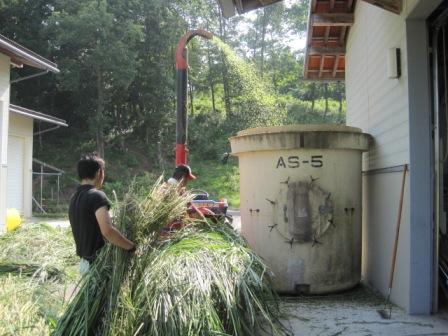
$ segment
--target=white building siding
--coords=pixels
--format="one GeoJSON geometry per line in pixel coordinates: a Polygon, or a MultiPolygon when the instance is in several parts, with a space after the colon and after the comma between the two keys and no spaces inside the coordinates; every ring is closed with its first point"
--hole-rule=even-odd
{"type": "Polygon", "coordinates": [[[8,135],[8,160],[7,183],[7,194],[6,205],[8,209],[13,208],[23,214],[24,210],[24,177],[25,169],[24,165],[25,157],[25,138],[11,135],[8,135]]]}
{"type": "MultiPolygon", "coordinates": [[[[363,205],[362,260],[362,274],[365,281],[386,295],[389,284],[389,278],[398,209],[399,204],[402,172],[363,176],[363,205]]],[[[409,266],[410,262],[409,245],[409,211],[404,210],[409,208],[409,192],[405,192],[400,234],[397,254],[396,269],[391,299],[405,309],[409,307],[409,266]]],[[[409,190],[409,175],[406,181],[407,186],[405,190],[409,190]]]]}
{"type": "Polygon", "coordinates": [[[9,81],[10,73],[10,59],[6,56],[0,53],[0,233],[5,229],[6,215],[6,192],[7,158],[7,147],[9,115],[9,103],[10,85],[9,81]]]}
{"type": "Polygon", "coordinates": [[[11,167],[8,163],[7,184],[8,188],[7,201],[8,206],[13,206],[17,207],[21,206],[18,210],[26,217],[31,217],[32,213],[32,161],[33,139],[33,119],[22,116],[15,113],[11,113],[9,123],[9,139],[14,142],[16,146],[20,146],[22,150],[18,151],[8,150],[8,162],[11,162],[11,167]],[[22,178],[22,183],[14,183],[17,178],[22,178]],[[21,172],[11,171],[14,169],[21,169],[21,172]],[[18,197],[22,199],[20,203],[18,197]]]}
{"type": "Polygon", "coordinates": [[[409,134],[407,89],[405,29],[404,18],[361,1],[356,4],[355,23],[350,32],[347,45],[346,89],[347,95],[347,125],[359,127],[373,136],[375,141],[370,152],[365,155],[364,169],[368,170],[389,167],[399,165],[409,161],[409,134]],[[387,79],[387,53],[389,49],[395,47],[401,49],[402,75],[400,79],[387,79]]]}
{"type": "MultiPolygon", "coordinates": [[[[367,171],[398,166],[409,163],[409,116],[405,18],[410,8],[414,6],[416,1],[404,1],[404,8],[401,16],[386,11],[358,0],[355,15],[355,23],[350,32],[347,44],[346,69],[347,125],[361,128],[374,137],[374,142],[369,152],[364,155],[363,170],[367,171]],[[388,79],[387,74],[387,53],[390,48],[401,48],[401,77],[397,79],[388,79]]],[[[392,252],[395,235],[401,180],[403,172],[367,174],[363,177],[363,279],[385,294],[387,294],[392,252]]],[[[410,255],[409,248],[410,236],[409,183],[406,188],[394,282],[391,299],[400,306],[409,309],[410,285],[410,255]]]]}
{"type": "Polygon", "coordinates": [[[25,137],[33,137],[33,119],[28,117],[25,117],[16,113],[11,113],[10,115],[9,130],[9,134],[11,135],[25,137]]]}

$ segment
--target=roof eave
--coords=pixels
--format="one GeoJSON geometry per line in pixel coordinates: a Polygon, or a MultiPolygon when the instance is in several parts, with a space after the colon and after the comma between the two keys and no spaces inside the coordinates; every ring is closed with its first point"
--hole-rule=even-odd
{"type": "Polygon", "coordinates": [[[344,81],[345,77],[345,51],[346,39],[349,29],[354,23],[354,6],[357,0],[338,0],[326,1],[312,0],[310,3],[309,12],[308,29],[305,59],[305,63],[303,71],[303,79],[313,81],[344,81]]]}
{"type": "Polygon", "coordinates": [[[10,57],[12,65],[19,66],[22,64],[24,64],[40,69],[50,71],[54,73],[59,73],[60,71],[57,67],[57,65],[34,52],[11,40],[7,38],[0,34],[0,52],[10,57]]]}
{"type": "Polygon", "coordinates": [[[223,16],[227,19],[234,16],[236,14],[235,7],[235,6],[232,0],[218,0],[218,2],[222,11],[223,16]]]}
{"type": "Polygon", "coordinates": [[[257,9],[273,4],[283,0],[218,0],[219,3],[223,12],[223,16],[226,18],[229,18],[233,16],[238,12],[238,14],[243,14],[251,11],[257,9]]]}
{"type": "Polygon", "coordinates": [[[68,127],[68,125],[65,120],[54,117],[40,112],[35,111],[22,107],[16,105],[10,104],[9,107],[9,111],[15,113],[19,114],[23,116],[31,118],[36,120],[40,120],[46,122],[60,126],[67,127],[68,127]]]}

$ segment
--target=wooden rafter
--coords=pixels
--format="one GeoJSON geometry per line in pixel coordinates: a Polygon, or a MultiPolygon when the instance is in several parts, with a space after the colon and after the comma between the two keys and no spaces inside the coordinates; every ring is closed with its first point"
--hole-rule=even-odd
{"type": "Polygon", "coordinates": [[[339,45],[344,45],[347,29],[347,27],[342,27],[341,29],[341,33],[339,37],[339,45]]]}
{"type": "Polygon", "coordinates": [[[325,59],[325,55],[322,55],[321,57],[320,66],[319,73],[319,77],[321,78],[323,74],[324,64],[325,59]]]}
{"type": "MultiPolygon", "coordinates": [[[[333,70],[333,68],[329,69],[323,69],[322,72],[323,74],[326,73],[332,74],[333,70]]],[[[320,71],[320,69],[310,69],[309,72],[310,73],[318,74],[320,71]]],[[[346,71],[344,70],[337,69],[336,74],[343,73],[346,71]]]]}
{"type": "Polygon", "coordinates": [[[348,0],[347,3],[347,12],[351,12],[352,11],[353,1],[354,0],[348,0]]]}
{"type": "Polygon", "coordinates": [[[325,31],[324,40],[324,44],[327,45],[330,32],[331,27],[329,26],[327,26],[325,31]]]}
{"type": "MultiPolygon", "coordinates": [[[[324,42],[324,36],[313,37],[312,40],[313,43],[311,44],[312,46],[315,42],[322,43],[324,42]]],[[[339,44],[339,40],[340,38],[339,36],[335,37],[333,36],[329,36],[328,39],[328,43],[333,42],[338,42],[335,44],[339,44]]]]}
{"type": "Polygon", "coordinates": [[[309,56],[314,55],[344,55],[346,51],[344,47],[333,48],[327,47],[310,47],[309,50],[308,54],[309,56]]]}
{"type": "Polygon", "coordinates": [[[402,9],[402,0],[362,0],[364,1],[371,4],[379,7],[388,11],[392,12],[396,14],[400,14],[402,9]]]}
{"type": "Polygon", "coordinates": [[[355,2],[354,0],[310,0],[310,6],[307,47],[305,56],[304,73],[304,79],[325,82],[345,80],[345,69],[346,39],[349,29],[354,23],[354,16],[353,9],[355,2]]]}
{"type": "Polygon", "coordinates": [[[305,78],[306,81],[310,81],[324,83],[331,83],[337,81],[344,81],[344,74],[340,73],[338,73],[336,78],[332,78],[323,76],[324,77],[320,78],[317,76],[311,75],[313,76],[307,76],[309,77],[305,78]]]}
{"type": "Polygon", "coordinates": [[[321,14],[311,14],[310,21],[311,19],[311,26],[317,27],[322,26],[320,27],[335,26],[352,26],[354,23],[354,13],[323,13],[321,14]]]}
{"type": "Polygon", "coordinates": [[[335,77],[336,77],[336,75],[338,68],[340,57],[340,55],[338,54],[335,59],[333,67],[333,71],[332,76],[335,77]]]}

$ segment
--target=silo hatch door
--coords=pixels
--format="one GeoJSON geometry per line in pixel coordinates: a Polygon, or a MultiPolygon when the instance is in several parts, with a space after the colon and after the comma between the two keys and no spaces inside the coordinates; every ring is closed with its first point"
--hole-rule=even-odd
{"type": "Polygon", "coordinates": [[[288,182],[287,203],[286,207],[288,215],[287,225],[290,236],[296,241],[300,243],[314,242],[326,232],[333,222],[333,216],[334,208],[330,193],[324,190],[313,181],[288,182]]]}

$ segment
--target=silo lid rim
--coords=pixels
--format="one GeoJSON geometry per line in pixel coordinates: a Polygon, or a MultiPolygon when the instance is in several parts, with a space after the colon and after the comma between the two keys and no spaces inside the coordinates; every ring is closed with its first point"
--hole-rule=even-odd
{"type": "Polygon", "coordinates": [[[312,132],[328,132],[351,133],[358,133],[363,134],[362,130],[359,128],[349,126],[328,124],[308,124],[306,125],[289,125],[279,126],[261,127],[246,129],[238,132],[234,137],[244,136],[249,135],[266,134],[275,133],[289,133],[312,132]]]}

